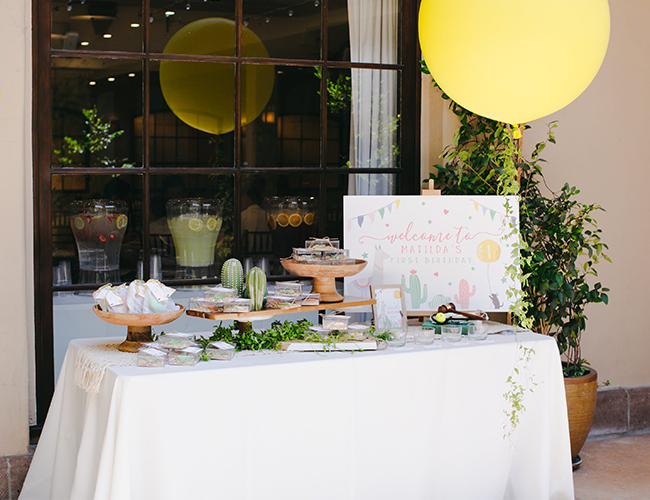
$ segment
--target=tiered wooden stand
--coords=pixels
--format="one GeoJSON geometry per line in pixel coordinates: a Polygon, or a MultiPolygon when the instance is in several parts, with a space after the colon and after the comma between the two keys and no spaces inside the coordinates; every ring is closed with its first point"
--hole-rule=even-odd
{"type": "Polygon", "coordinates": [[[278,315],[299,313],[311,311],[343,309],[375,304],[376,300],[368,298],[347,296],[338,302],[322,303],[312,306],[304,306],[296,308],[286,309],[267,309],[245,313],[209,313],[190,310],[185,311],[187,315],[213,320],[232,320],[242,322],[249,322],[257,320],[261,320],[270,319],[278,315]]]}

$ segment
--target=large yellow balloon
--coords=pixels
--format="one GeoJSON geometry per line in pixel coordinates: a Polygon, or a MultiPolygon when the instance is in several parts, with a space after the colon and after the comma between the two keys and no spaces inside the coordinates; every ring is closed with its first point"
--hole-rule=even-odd
{"type": "MultiPolygon", "coordinates": [[[[235,65],[231,63],[161,61],[160,66],[160,82],[164,98],[175,115],[181,120],[192,127],[213,134],[223,134],[234,130],[235,65]]],[[[235,56],[235,22],[220,18],[207,18],[190,23],[177,32],[169,41],[163,52],[167,54],[179,54],[235,56]]],[[[273,91],[275,69],[273,65],[245,64],[242,67],[241,104],[241,125],[252,122],[263,111],[273,91]]],[[[242,56],[268,58],[268,52],[259,38],[248,28],[242,26],[242,56]]]]}
{"type": "Polygon", "coordinates": [[[610,18],[607,0],[422,0],[419,16],[419,37],[423,55],[432,76],[445,93],[462,106],[477,114],[510,124],[520,124],[548,115],[564,107],[578,97],[589,85],[599,70],[606,52],[609,38],[610,18]]]}

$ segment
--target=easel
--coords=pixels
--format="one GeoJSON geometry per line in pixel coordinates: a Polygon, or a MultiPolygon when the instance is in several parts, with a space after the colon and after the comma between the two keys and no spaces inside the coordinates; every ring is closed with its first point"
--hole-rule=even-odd
{"type": "Polygon", "coordinates": [[[434,189],[434,180],[429,178],[428,183],[428,188],[426,189],[422,189],[421,191],[421,195],[427,195],[440,196],[441,194],[441,190],[434,189]]]}

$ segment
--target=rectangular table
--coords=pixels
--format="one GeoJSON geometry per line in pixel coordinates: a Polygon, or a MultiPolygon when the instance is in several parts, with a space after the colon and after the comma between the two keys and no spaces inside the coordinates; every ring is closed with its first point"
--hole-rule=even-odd
{"type": "Polygon", "coordinates": [[[450,345],[437,340],[432,348],[413,345],[374,352],[344,353],[283,353],[200,363],[194,367],[139,368],[135,367],[109,367],[98,394],[88,394],[74,384],[75,353],[84,345],[124,339],[88,339],[71,341],[46,422],[19,499],[107,499],[120,500],[141,499],[382,500],[435,499],[446,500],[475,499],[574,499],[564,386],[557,348],[554,339],[523,331],[515,336],[492,335],[485,342],[450,345]],[[529,389],[524,396],[525,409],[511,438],[504,438],[510,404],[503,397],[513,386],[506,381],[510,375],[529,389]],[[524,348],[533,348],[535,353],[520,376],[512,371],[524,348]]]}

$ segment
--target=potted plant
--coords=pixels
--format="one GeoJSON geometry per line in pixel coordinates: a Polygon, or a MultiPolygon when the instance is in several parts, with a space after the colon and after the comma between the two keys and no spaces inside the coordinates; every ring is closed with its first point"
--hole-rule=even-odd
{"type": "Polygon", "coordinates": [[[599,282],[592,284],[597,275],[596,266],[603,260],[609,261],[594,214],[604,209],[598,205],[582,203],[575,198],[581,191],[566,184],[556,193],[547,188],[542,172],[540,155],[548,143],[554,143],[555,122],[550,124],[547,139],[536,145],[529,159],[523,157],[519,145],[513,147],[518,138],[508,125],[473,114],[456,103],[443,93],[443,99],[450,100],[450,108],[459,118],[461,125],[455,136],[455,143],[445,149],[442,156],[446,161],[445,166],[435,165],[438,172],[431,175],[444,194],[503,194],[504,177],[511,176],[505,182],[516,182],[519,187],[521,270],[523,301],[515,312],[515,318],[524,318],[533,331],[555,337],[563,362],[571,438],[572,456],[574,463],[579,460],[578,454],[588,434],[595,409],[597,382],[597,374],[581,356],[582,335],[586,328],[586,305],[593,303],[608,302],[607,290],[599,282]]]}
{"type": "Polygon", "coordinates": [[[571,437],[572,458],[575,464],[580,462],[578,454],[586,439],[590,429],[596,407],[597,373],[581,355],[581,339],[586,327],[585,307],[591,303],[608,303],[607,289],[598,282],[592,285],[591,278],[597,276],[596,265],[602,260],[610,260],[604,252],[608,247],[601,241],[601,231],[593,214],[603,209],[598,205],[579,202],[575,198],[580,190],[565,184],[558,193],[543,194],[540,188],[543,177],[538,165],[523,165],[521,183],[520,230],[527,246],[522,252],[522,271],[527,277],[524,288],[529,304],[528,314],[533,320],[533,330],[554,337],[564,358],[563,366],[571,437]]]}

